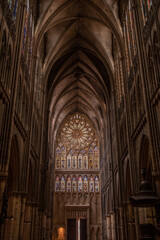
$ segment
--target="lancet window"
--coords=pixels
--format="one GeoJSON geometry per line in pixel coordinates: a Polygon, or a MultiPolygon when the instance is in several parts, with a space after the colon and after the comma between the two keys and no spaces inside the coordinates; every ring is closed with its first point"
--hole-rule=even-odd
{"type": "Polygon", "coordinates": [[[141,0],[141,4],[142,16],[144,25],[145,25],[148,17],[148,15],[151,9],[152,5],[152,0],[141,0]]]}
{"type": "Polygon", "coordinates": [[[63,175],[61,178],[61,192],[65,192],[65,177],[63,175]]]}
{"type": "Polygon", "coordinates": [[[59,192],[60,188],[59,189],[60,181],[59,176],[57,176],[55,182],[55,191],[58,192],[59,192]]]}
{"type": "Polygon", "coordinates": [[[8,5],[10,10],[11,10],[14,22],[16,19],[16,17],[18,5],[18,0],[8,0],[8,5]]]}
{"type": "Polygon", "coordinates": [[[71,192],[71,177],[69,175],[67,178],[67,192],[71,192]]]}
{"type": "Polygon", "coordinates": [[[133,60],[136,55],[137,51],[135,35],[135,30],[133,26],[134,26],[133,21],[133,17],[131,1],[129,0],[128,7],[126,13],[126,15],[124,27],[123,29],[124,29],[125,48],[125,50],[127,61],[128,75],[130,71],[130,69],[133,65],[133,60]]]}

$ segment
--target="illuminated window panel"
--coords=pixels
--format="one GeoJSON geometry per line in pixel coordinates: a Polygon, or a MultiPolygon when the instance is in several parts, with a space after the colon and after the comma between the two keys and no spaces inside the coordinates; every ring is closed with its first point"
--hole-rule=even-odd
{"type": "Polygon", "coordinates": [[[91,176],[89,180],[89,188],[90,192],[94,192],[94,178],[91,176]]]}
{"type": "Polygon", "coordinates": [[[78,178],[78,191],[81,192],[83,187],[82,177],[80,175],[78,178]]]}
{"type": "Polygon", "coordinates": [[[83,165],[83,156],[80,154],[79,153],[78,160],[78,169],[82,169],[83,165]]]}
{"type": "Polygon", "coordinates": [[[65,192],[65,177],[63,175],[61,178],[61,192],[65,192]]]}
{"type": "Polygon", "coordinates": [[[86,175],[84,178],[84,185],[83,186],[84,192],[88,192],[88,179],[86,175]]]}
{"type": "Polygon", "coordinates": [[[88,169],[88,155],[86,153],[83,157],[83,169],[88,169]]]}
{"type": "Polygon", "coordinates": [[[83,117],[78,114],[77,114],[72,117],[71,117],[69,122],[64,124],[64,125],[62,128],[61,136],[66,143],[69,147],[78,149],[83,148],[89,145],[91,141],[93,141],[94,134],[92,129],[88,123],[87,123],[83,117]]]}
{"type": "Polygon", "coordinates": [[[61,169],[65,169],[66,167],[66,156],[65,149],[64,146],[61,150],[61,169]]]}
{"type": "Polygon", "coordinates": [[[55,165],[56,169],[60,169],[61,163],[60,165],[61,161],[60,159],[61,157],[60,148],[57,148],[56,151],[56,167],[55,165]]]}
{"type": "Polygon", "coordinates": [[[94,155],[93,150],[91,147],[89,150],[88,159],[89,165],[89,169],[93,169],[93,161],[94,155]]]}
{"type": "Polygon", "coordinates": [[[27,38],[28,25],[29,15],[29,0],[27,0],[27,8],[25,18],[24,32],[23,41],[23,45],[22,52],[24,55],[25,51],[26,44],[27,38]]]}
{"type": "Polygon", "coordinates": [[[77,158],[76,154],[73,154],[72,157],[72,167],[73,169],[77,169],[77,158]]]}
{"type": "Polygon", "coordinates": [[[97,145],[94,149],[94,167],[95,169],[99,169],[99,155],[97,145]]]}
{"type": "Polygon", "coordinates": [[[13,19],[15,22],[16,18],[17,10],[18,4],[18,0],[15,0],[14,6],[13,9],[13,19]]]}
{"type": "Polygon", "coordinates": [[[76,180],[76,176],[73,176],[72,181],[72,191],[75,192],[77,191],[76,180]]]}
{"type": "Polygon", "coordinates": [[[67,178],[67,192],[71,192],[71,177],[69,175],[67,178]]]}
{"type": "Polygon", "coordinates": [[[95,178],[95,192],[99,192],[99,177],[97,175],[95,178]]]}
{"type": "Polygon", "coordinates": [[[57,176],[55,182],[55,191],[58,192],[59,192],[60,188],[60,181],[59,176],[57,176]]]}
{"type": "Polygon", "coordinates": [[[67,157],[67,169],[71,169],[71,154],[68,154],[67,157]]]}

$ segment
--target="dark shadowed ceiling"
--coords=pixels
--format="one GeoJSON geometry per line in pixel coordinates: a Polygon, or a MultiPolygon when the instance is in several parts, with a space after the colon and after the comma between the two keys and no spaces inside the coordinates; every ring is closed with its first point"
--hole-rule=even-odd
{"type": "Polygon", "coordinates": [[[36,32],[36,40],[35,38],[36,48],[36,55],[42,44],[44,45],[44,56],[43,75],[45,80],[47,95],[46,104],[49,110],[49,138],[55,138],[58,129],[65,117],[69,114],[78,111],[85,113],[91,120],[96,128],[98,133],[102,134],[104,128],[104,124],[109,107],[111,95],[114,87],[113,79],[114,73],[114,66],[112,54],[113,52],[113,41],[115,38],[121,47],[121,37],[122,39],[121,24],[119,18],[119,0],[41,0],[39,7],[39,17],[36,32]]]}

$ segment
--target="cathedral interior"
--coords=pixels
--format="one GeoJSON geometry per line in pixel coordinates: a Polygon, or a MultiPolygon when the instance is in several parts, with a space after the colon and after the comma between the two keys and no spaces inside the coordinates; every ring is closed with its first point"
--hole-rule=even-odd
{"type": "Polygon", "coordinates": [[[7,240],[148,240],[160,240],[160,0],[0,0],[0,240],[7,240]]]}

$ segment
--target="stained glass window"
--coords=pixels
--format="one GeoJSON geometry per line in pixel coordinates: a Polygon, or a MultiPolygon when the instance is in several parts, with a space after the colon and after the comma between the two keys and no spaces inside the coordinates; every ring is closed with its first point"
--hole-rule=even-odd
{"type": "Polygon", "coordinates": [[[70,169],[71,167],[71,154],[68,154],[67,157],[67,169],[70,169]]]}
{"type": "Polygon", "coordinates": [[[88,169],[88,155],[86,153],[83,157],[83,167],[84,169],[88,169]]]}
{"type": "Polygon", "coordinates": [[[65,177],[63,175],[61,178],[61,192],[65,192],[65,177]]]}
{"type": "Polygon", "coordinates": [[[60,148],[57,148],[56,151],[56,168],[59,169],[60,169],[60,148]]]}
{"type": "Polygon", "coordinates": [[[89,188],[90,192],[94,192],[94,179],[92,175],[89,180],[89,188]]]}
{"type": "Polygon", "coordinates": [[[98,192],[99,190],[99,177],[97,175],[95,178],[95,192],[98,192]]]}
{"type": "Polygon", "coordinates": [[[71,192],[71,177],[69,175],[67,178],[67,192],[71,192]]]}
{"type": "Polygon", "coordinates": [[[141,0],[141,3],[142,15],[144,23],[145,25],[147,18],[147,13],[145,4],[145,0],[141,0]]]}
{"type": "Polygon", "coordinates": [[[27,0],[27,6],[25,18],[24,33],[23,42],[23,46],[22,51],[24,55],[25,52],[26,43],[27,37],[28,24],[29,16],[29,0],[27,0]]]}
{"type": "Polygon", "coordinates": [[[65,162],[66,164],[66,159],[65,161],[66,158],[65,149],[64,146],[61,150],[61,169],[65,169],[66,165],[65,162]]]}
{"type": "Polygon", "coordinates": [[[76,182],[76,176],[73,176],[72,181],[72,191],[75,192],[77,191],[76,182]]]}
{"type": "Polygon", "coordinates": [[[82,159],[83,161],[83,157],[82,154],[79,154],[78,159],[78,169],[82,169],[83,164],[82,159]]]}
{"type": "Polygon", "coordinates": [[[69,122],[65,123],[63,127],[62,126],[61,137],[67,146],[69,147],[78,149],[83,148],[88,146],[93,139],[94,135],[92,128],[90,126],[85,120],[82,116],[77,113],[75,115],[71,117],[69,122]]]}
{"type": "Polygon", "coordinates": [[[59,181],[59,179],[60,181],[59,176],[57,176],[55,182],[55,191],[58,192],[59,190],[59,185],[60,185],[59,181]]]}
{"type": "Polygon", "coordinates": [[[72,168],[75,169],[77,168],[77,158],[76,154],[73,154],[72,157],[72,168]]]}
{"type": "Polygon", "coordinates": [[[131,3],[129,0],[129,18],[130,26],[131,36],[133,49],[134,56],[136,53],[136,47],[135,36],[134,29],[133,24],[134,26],[133,21],[133,17],[132,12],[131,3]]]}
{"type": "Polygon", "coordinates": [[[152,4],[152,0],[147,0],[148,11],[149,10],[150,12],[152,4]]]}
{"type": "Polygon", "coordinates": [[[83,188],[82,183],[82,177],[80,175],[78,178],[78,191],[82,191],[82,186],[83,188]]]}
{"type": "Polygon", "coordinates": [[[8,4],[10,9],[12,8],[12,0],[8,0],[8,4]]]}
{"type": "Polygon", "coordinates": [[[88,180],[86,175],[84,178],[84,192],[87,192],[88,190],[88,180]]]}
{"type": "Polygon", "coordinates": [[[89,165],[89,169],[93,169],[93,148],[90,148],[89,150],[88,159],[89,165]]]}
{"type": "Polygon", "coordinates": [[[97,169],[99,168],[99,157],[98,154],[99,156],[98,151],[97,145],[94,149],[94,168],[97,169]]]}
{"type": "Polygon", "coordinates": [[[18,4],[18,0],[15,0],[13,8],[13,20],[15,21],[16,20],[16,16],[18,4]]]}

